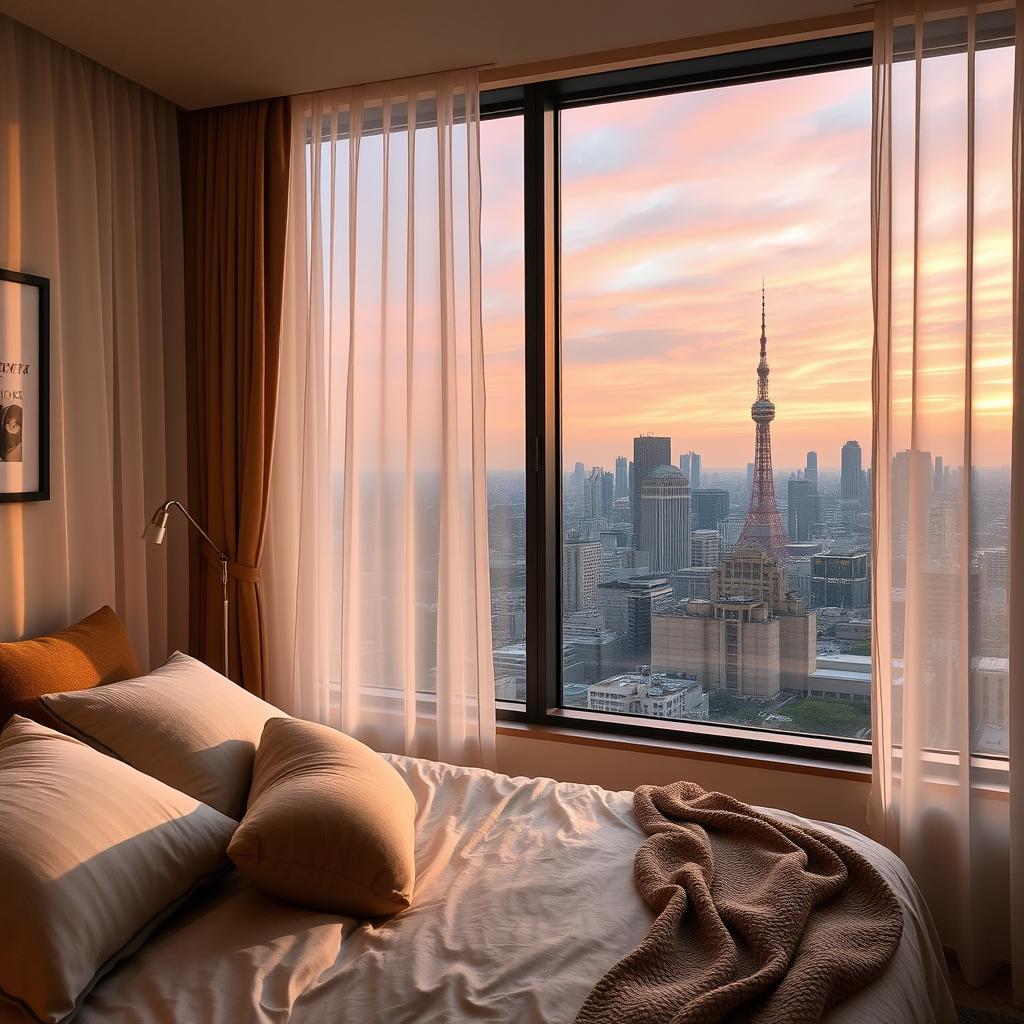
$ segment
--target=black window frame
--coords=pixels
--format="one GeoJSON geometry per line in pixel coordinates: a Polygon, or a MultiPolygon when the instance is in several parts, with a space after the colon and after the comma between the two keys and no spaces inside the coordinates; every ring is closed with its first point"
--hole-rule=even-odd
{"type": "Polygon", "coordinates": [[[560,237],[559,113],[574,107],[806,75],[847,68],[872,66],[872,33],[862,32],[746,49],[676,61],[492,90],[481,94],[481,118],[522,115],[524,138],[524,200],[526,441],[526,703],[498,702],[498,719],[651,740],[699,750],[750,752],[777,759],[810,759],[863,767],[871,766],[871,741],[814,734],[773,732],[752,726],[685,721],[675,722],[562,707],[561,523],[562,519],[560,237]]]}

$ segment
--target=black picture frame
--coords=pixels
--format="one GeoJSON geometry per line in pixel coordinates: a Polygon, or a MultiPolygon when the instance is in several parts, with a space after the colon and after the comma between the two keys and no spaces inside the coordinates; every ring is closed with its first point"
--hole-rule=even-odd
{"type": "MultiPolygon", "coordinates": [[[[29,365],[35,368],[38,380],[37,417],[34,427],[38,432],[38,469],[33,490],[7,490],[1,476],[4,462],[0,461],[0,503],[45,501],[50,499],[50,363],[49,359],[50,325],[50,282],[48,278],[6,269],[0,268],[0,284],[5,282],[38,290],[38,305],[36,351],[29,365]]],[[[0,328],[4,319],[4,289],[0,288],[0,328]]],[[[0,396],[4,392],[4,380],[14,375],[0,373],[0,396]]],[[[0,363],[13,361],[0,352],[0,363]]],[[[0,409],[8,404],[0,397],[0,409]]],[[[5,422],[0,411],[0,427],[5,422]]],[[[24,429],[24,412],[22,425],[24,429]]]]}

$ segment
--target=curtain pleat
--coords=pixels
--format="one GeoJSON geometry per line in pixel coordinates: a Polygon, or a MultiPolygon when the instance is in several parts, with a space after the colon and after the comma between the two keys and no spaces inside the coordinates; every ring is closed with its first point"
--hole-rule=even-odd
{"type": "Polygon", "coordinates": [[[485,406],[480,279],[479,86],[474,72],[455,73],[294,98],[292,136],[293,181],[287,254],[278,437],[268,529],[266,574],[270,619],[271,699],[293,713],[337,726],[378,748],[466,764],[493,764],[495,711],[491,649],[485,461],[485,406]]]}
{"type": "Polygon", "coordinates": [[[1022,982],[1021,817],[1011,775],[1024,732],[1024,702],[1015,700],[1022,602],[1015,586],[1024,450],[1019,442],[1020,394],[1017,232],[1019,169],[1009,157],[1019,143],[1020,85],[1013,47],[977,46],[983,17],[973,2],[953,11],[919,1],[911,14],[885,1],[876,7],[872,170],[873,398],[873,786],[868,818],[874,835],[901,855],[927,898],[944,944],[954,950],[967,981],[983,985],[1001,962],[1011,961],[1019,997],[1022,982]],[[1015,430],[1012,447],[1006,429],[1012,403],[1015,430]],[[1014,364],[1010,385],[1011,334],[1014,364]]]}
{"type": "Polygon", "coordinates": [[[184,321],[180,169],[177,110],[165,100],[0,15],[0,266],[51,279],[51,498],[48,502],[0,505],[0,640],[61,628],[107,602],[123,616],[142,665],[156,664],[187,642],[186,601],[188,578],[184,536],[174,533],[163,548],[144,544],[140,537],[148,515],[169,493],[181,493],[186,486],[184,321]]]}
{"type": "Polygon", "coordinates": [[[193,512],[213,539],[229,555],[229,665],[223,665],[221,587],[218,566],[203,546],[197,544],[196,579],[191,604],[194,651],[257,695],[266,694],[266,629],[261,570],[275,430],[290,152],[290,117],[287,101],[279,99],[201,111],[186,115],[184,202],[190,364],[193,370],[191,405],[196,421],[191,436],[193,483],[190,494],[193,512]]]}

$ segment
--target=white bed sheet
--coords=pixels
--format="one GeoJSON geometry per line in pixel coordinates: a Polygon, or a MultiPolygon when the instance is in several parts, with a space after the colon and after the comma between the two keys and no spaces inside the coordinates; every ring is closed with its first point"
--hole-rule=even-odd
{"type": "MultiPolygon", "coordinates": [[[[632,794],[583,785],[517,778],[408,758],[390,757],[417,797],[417,882],[413,907],[386,923],[374,925],[306,911],[264,896],[236,875],[170,922],[93,991],[78,1019],[84,1024],[114,1021],[142,1024],[237,1024],[292,1021],[296,1024],[394,1024],[455,1021],[567,1024],[606,969],[640,942],[653,918],[636,893],[632,878],[633,857],[643,838],[632,813],[632,794]]],[[[903,905],[905,928],[899,952],[881,978],[827,1015],[828,1024],[942,1024],[956,1020],[937,936],[916,887],[897,857],[850,829],[817,823],[865,854],[885,876],[903,905]]]]}

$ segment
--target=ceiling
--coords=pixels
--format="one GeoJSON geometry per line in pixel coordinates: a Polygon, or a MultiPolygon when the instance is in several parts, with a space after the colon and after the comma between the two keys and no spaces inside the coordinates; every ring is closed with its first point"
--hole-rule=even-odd
{"type": "Polygon", "coordinates": [[[356,4],[338,0],[31,0],[0,0],[1,11],[189,109],[279,95],[291,94],[475,65],[511,66],[849,12],[855,0],[561,0],[519,0],[515,3],[471,0],[378,0],[356,4]]]}

